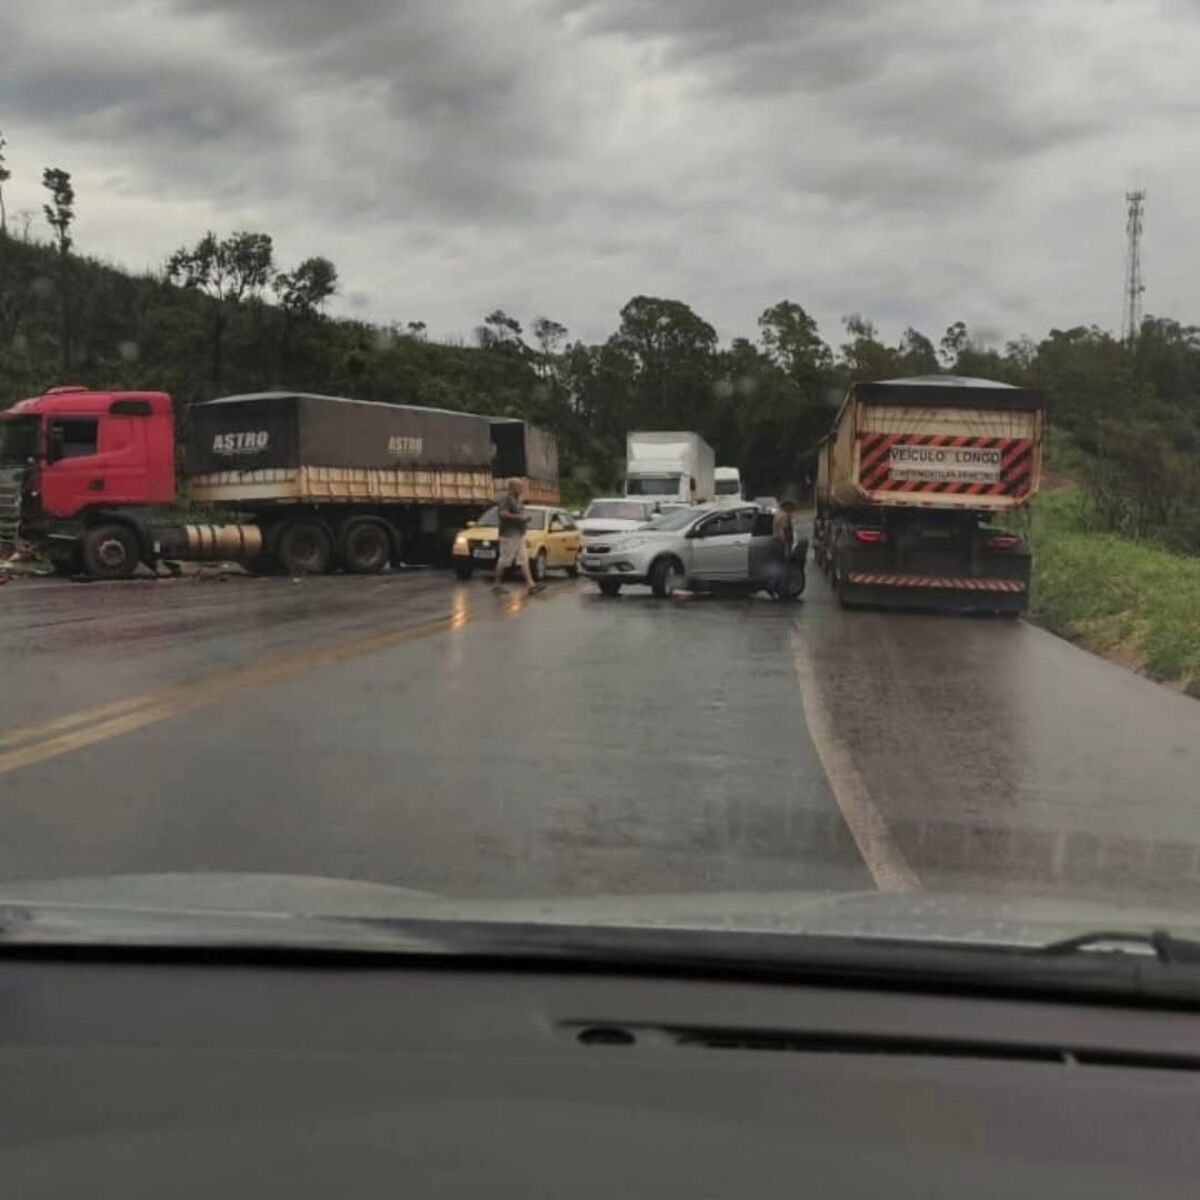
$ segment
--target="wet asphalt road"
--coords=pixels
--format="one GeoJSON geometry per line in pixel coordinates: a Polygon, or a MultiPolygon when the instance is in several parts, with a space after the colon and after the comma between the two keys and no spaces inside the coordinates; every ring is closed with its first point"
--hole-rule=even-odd
{"type": "Polygon", "coordinates": [[[51,580],[15,580],[0,591],[0,879],[163,871],[248,871],[360,878],[468,898],[705,891],[954,890],[1157,900],[1200,896],[1200,706],[1018,621],[842,611],[816,574],[801,605],[705,598],[665,605],[636,590],[607,601],[584,583],[559,582],[532,601],[427,570],[376,578],[178,580],[85,586],[51,580]]]}

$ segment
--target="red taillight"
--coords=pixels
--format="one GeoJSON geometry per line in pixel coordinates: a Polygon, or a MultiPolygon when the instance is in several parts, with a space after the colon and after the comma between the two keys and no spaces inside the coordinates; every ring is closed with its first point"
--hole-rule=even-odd
{"type": "Polygon", "coordinates": [[[881,544],[888,542],[888,536],[885,530],[871,529],[858,529],[854,531],[854,536],[857,542],[861,544],[881,544]]]}
{"type": "Polygon", "coordinates": [[[1010,535],[996,535],[988,538],[986,544],[986,548],[990,550],[1007,551],[1017,550],[1021,544],[1021,540],[1018,536],[1010,535]]]}

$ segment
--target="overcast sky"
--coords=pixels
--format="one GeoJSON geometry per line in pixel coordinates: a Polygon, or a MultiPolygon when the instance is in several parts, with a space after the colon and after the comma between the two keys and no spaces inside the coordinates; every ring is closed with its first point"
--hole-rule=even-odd
{"type": "Polygon", "coordinates": [[[643,292],[685,299],[727,338],[753,332],[758,313],[783,296],[806,305],[835,344],[843,314],[860,310],[891,340],[909,323],[936,338],[956,318],[994,340],[1080,323],[1120,324],[1125,189],[1148,189],[1145,253],[1147,311],[1196,321],[1200,200],[1200,7],[1188,0],[36,0],[0,2],[0,127],[9,141],[8,212],[41,207],[41,168],[61,165],[76,179],[79,248],[134,268],[151,268],[206,229],[258,228],[273,234],[282,265],[319,252],[336,261],[344,284],[336,309],[382,320],[425,320],[435,336],[465,335],[499,305],[527,323],[544,312],[588,340],[608,335],[628,297],[643,292]]]}

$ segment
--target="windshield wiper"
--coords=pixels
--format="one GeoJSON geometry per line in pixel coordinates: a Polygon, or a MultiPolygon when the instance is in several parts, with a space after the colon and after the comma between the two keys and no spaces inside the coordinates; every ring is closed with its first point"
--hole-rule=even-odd
{"type": "Polygon", "coordinates": [[[1164,930],[1141,932],[1098,930],[1056,941],[1040,947],[1037,953],[1048,956],[1067,956],[1083,951],[1089,951],[1111,946],[1118,950],[1131,946],[1148,948],[1161,963],[1200,963],[1200,942],[1179,938],[1164,930]]]}

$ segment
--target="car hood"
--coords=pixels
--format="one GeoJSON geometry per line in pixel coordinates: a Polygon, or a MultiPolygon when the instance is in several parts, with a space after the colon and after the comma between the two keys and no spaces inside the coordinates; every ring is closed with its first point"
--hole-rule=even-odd
{"type": "Polygon", "coordinates": [[[197,944],[255,942],[355,945],[373,930],[373,922],[399,921],[488,923],[743,933],[794,934],[1015,946],[1041,945],[1099,928],[1138,931],[1166,928],[1183,937],[1200,935],[1200,920],[1193,913],[1101,901],[1024,895],[933,893],[722,892],[662,895],[642,894],[506,899],[455,899],[392,885],[334,878],[247,874],[151,874],[0,883],[0,941],[30,943],[66,941],[89,944],[197,944]]]}
{"type": "Polygon", "coordinates": [[[580,520],[576,523],[579,530],[586,534],[628,532],[640,529],[647,523],[639,520],[608,518],[589,518],[580,520]]]}

